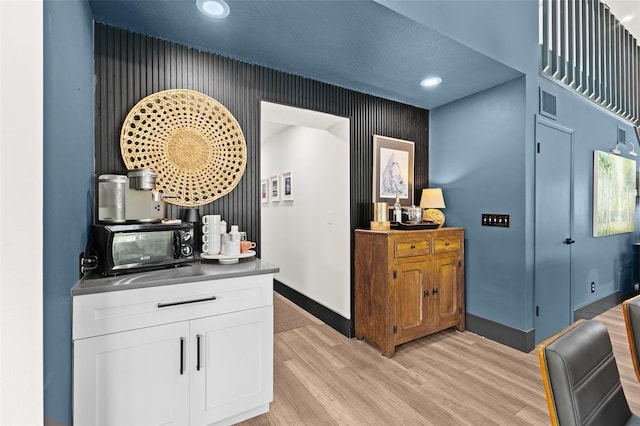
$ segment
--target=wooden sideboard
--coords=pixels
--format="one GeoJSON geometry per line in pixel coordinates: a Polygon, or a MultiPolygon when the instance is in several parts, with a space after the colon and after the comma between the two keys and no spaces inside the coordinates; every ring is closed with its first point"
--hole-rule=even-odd
{"type": "Polygon", "coordinates": [[[435,230],[406,231],[402,230],[381,231],[355,230],[355,338],[365,339],[379,346],[384,356],[391,357],[397,345],[455,326],[460,331],[465,331],[464,286],[464,228],[442,228],[435,230]]]}

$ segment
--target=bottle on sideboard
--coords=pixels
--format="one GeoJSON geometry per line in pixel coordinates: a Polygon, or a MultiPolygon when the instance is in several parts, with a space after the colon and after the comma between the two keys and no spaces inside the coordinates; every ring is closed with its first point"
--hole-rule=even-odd
{"type": "Polygon", "coordinates": [[[401,206],[398,195],[396,195],[396,199],[395,200],[393,213],[394,221],[397,222],[402,222],[402,211],[401,206]]]}

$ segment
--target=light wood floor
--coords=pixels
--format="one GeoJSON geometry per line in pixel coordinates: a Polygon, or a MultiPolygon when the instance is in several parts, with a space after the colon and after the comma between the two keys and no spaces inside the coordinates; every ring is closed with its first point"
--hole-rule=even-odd
{"type": "MultiPolygon", "coordinates": [[[[300,309],[301,314],[308,316],[312,324],[276,333],[274,341],[274,400],[268,413],[243,423],[247,425],[537,425],[550,424],[536,352],[524,353],[468,332],[444,331],[398,347],[392,359],[384,358],[375,345],[345,337],[300,309]]],[[[633,411],[640,414],[640,387],[632,367],[621,306],[617,306],[596,318],[605,324],[610,333],[626,396],[633,411]]]]}

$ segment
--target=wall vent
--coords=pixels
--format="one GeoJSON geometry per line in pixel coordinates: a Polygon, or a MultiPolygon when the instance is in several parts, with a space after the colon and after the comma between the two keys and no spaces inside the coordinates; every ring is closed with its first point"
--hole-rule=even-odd
{"type": "Polygon", "coordinates": [[[540,97],[539,102],[540,104],[539,109],[541,115],[554,119],[556,119],[557,114],[556,105],[556,96],[553,95],[541,89],[540,90],[540,97]]]}
{"type": "Polygon", "coordinates": [[[617,135],[618,133],[617,140],[617,144],[626,144],[626,132],[623,128],[619,127],[618,126],[618,130],[617,135]]]}

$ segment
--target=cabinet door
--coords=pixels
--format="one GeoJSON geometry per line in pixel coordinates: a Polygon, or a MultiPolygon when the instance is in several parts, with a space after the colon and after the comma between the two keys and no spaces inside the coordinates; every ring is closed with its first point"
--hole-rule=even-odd
{"type": "Polygon", "coordinates": [[[273,306],[248,310],[191,321],[190,329],[192,354],[191,359],[191,425],[204,425],[231,418],[236,422],[243,418],[241,414],[251,410],[262,412],[268,410],[268,404],[273,400],[273,306]]]}
{"type": "Polygon", "coordinates": [[[443,257],[435,259],[434,264],[434,287],[431,291],[433,297],[432,301],[434,308],[434,327],[441,329],[456,325],[461,317],[463,289],[461,284],[461,259],[458,255],[454,257],[443,257]]]}
{"type": "Polygon", "coordinates": [[[421,261],[417,262],[397,263],[394,266],[394,271],[395,277],[393,281],[394,288],[392,292],[394,309],[393,320],[396,344],[402,343],[423,335],[426,327],[428,326],[426,322],[427,318],[424,314],[426,311],[424,304],[428,301],[428,284],[430,281],[430,261],[421,261]]]}
{"type": "Polygon", "coordinates": [[[112,425],[116,426],[133,425],[185,425],[189,423],[189,376],[187,367],[188,353],[188,321],[83,339],[74,341],[74,366],[73,408],[75,425],[112,425]]]}

